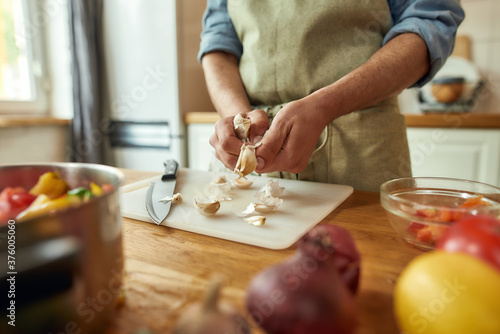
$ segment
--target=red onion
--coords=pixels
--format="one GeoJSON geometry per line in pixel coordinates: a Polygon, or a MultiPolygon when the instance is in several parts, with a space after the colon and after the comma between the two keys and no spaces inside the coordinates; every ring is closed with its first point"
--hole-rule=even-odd
{"type": "Polygon", "coordinates": [[[347,231],[339,227],[331,225],[319,225],[313,229],[298,242],[297,252],[291,257],[280,263],[266,269],[255,276],[247,289],[246,306],[253,319],[265,330],[270,334],[332,334],[353,333],[357,320],[357,315],[353,292],[357,289],[359,278],[359,255],[352,239],[347,231]]]}
{"type": "Polygon", "coordinates": [[[319,224],[298,241],[298,248],[311,254],[315,252],[326,252],[329,254],[335,254],[333,260],[338,271],[352,293],[356,294],[359,285],[360,265],[361,258],[353,239],[347,230],[339,226],[327,224],[319,224]]]}

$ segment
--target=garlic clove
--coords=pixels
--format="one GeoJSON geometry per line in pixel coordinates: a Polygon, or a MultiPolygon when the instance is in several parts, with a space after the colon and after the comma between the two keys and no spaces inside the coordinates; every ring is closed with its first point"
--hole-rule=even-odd
{"type": "Polygon", "coordinates": [[[171,202],[174,204],[178,204],[182,203],[183,199],[182,195],[179,193],[177,193],[172,196],[167,196],[159,200],[159,202],[166,203],[171,202]]]}
{"type": "Polygon", "coordinates": [[[255,146],[242,144],[239,155],[234,172],[237,173],[240,177],[244,177],[249,174],[253,172],[257,166],[257,162],[255,154],[255,146]]]}
{"type": "Polygon", "coordinates": [[[266,217],[262,216],[251,216],[253,217],[244,218],[245,221],[250,224],[256,226],[260,226],[264,225],[266,221],[266,217]]]}
{"type": "Polygon", "coordinates": [[[207,216],[211,216],[213,215],[219,210],[220,206],[220,202],[216,200],[208,200],[194,197],[193,201],[195,206],[200,214],[207,216]]]}
{"type": "Polygon", "coordinates": [[[251,120],[247,118],[245,118],[240,114],[238,114],[234,117],[233,122],[234,130],[238,138],[245,141],[248,139],[250,131],[251,120]]]}
{"type": "Polygon", "coordinates": [[[253,181],[246,179],[248,178],[243,177],[239,177],[235,179],[234,182],[237,188],[241,189],[245,189],[250,188],[253,183],[253,181]]]}

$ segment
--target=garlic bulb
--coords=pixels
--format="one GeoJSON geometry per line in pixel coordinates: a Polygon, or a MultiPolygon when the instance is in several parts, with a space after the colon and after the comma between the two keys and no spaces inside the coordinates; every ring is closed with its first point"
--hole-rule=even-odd
{"type": "Polygon", "coordinates": [[[219,210],[220,206],[220,202],[216,200],[207,200],[198,198],[194,198],[194,204],[200,214],[207,216],[211,216],[213,215],[219,210]]]}
{"type": "Polygon", "coordinates": [[[234,130],[238,138],[245,141],[248,139],[250,130],[251,120],[247,118],[245,118],[240,114],[238,114],[234,117],[233,122],[234,130]]]}
{"type": "Polygon", "coordinates": [[[243,219],[248,223],[255,226],[260,226],[264,225],[266,221],[266,217],[262,216],[253,216],[251,217],[243,219]]]}
{"type": "Polygon", "coordinates": [[[220,301],[221,280],[217,278],[212,281],[207,291],[204,300],[190,304],[179,318],[174,326],[172,333],[175,334],[218,334],[222,333],[229,334],[238,334],[240,333],[251,334],[252,331],[250,326],[243,315],[239,313],[233,305],[226,302],[220,301]]]}
{"type": "Polygon", "coordinates": [[[253,172],[257,166],[257,162],[255,154],[255,150],[256,146],[248,145],[243,144],[241,147],[240,152],[234,171],[236,173],[241,177],[245,177],[247,175],[253,172]]]}
{"type": "Polygon", "coordinates": [[[171,202],[174,204],[178,204],[182,203],[183,199],[182,195],[179,193],[177,193],[172,196],[167,196],[159,200],[159,202],[166,203],[171,202]]]}

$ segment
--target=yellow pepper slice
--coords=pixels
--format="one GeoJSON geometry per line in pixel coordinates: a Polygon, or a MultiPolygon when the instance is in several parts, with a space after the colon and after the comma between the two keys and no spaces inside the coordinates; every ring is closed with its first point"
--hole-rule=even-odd
{"type": "Polygon", "coordinates": [[[50,213],[57,210],[63,209],[70,206],[74,206],[79,204],[83,201],[77,196],[66,196],[60,197],[56,199],[51,200],[47,195],[41,193],[32,203],[28,208],[19,214],[16,218],[19,221],[21,221],[37,216],[50,213]]]}
{"type": "Polygon", "coordinates": [[[54,199],[59,197],[68,191],[69,188],[65,181],[61,178],[58,172],[46,172],[40,176],[38,182],[34,187],[29,190],[30,194],[37,196],[43,194],[47,195],[50,199],[54,199]]]}
{"type": "Polygon", "coordinates": [[[102,195],[103,193],[103,191],[101,187],[95,183],[94,182],[90,182],[90,190],[93,195],[97,197],[102,195]]]}

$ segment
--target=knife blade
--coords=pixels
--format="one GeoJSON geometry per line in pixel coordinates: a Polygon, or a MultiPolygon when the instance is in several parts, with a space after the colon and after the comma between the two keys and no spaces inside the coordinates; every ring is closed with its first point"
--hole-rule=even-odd
{"type": "Polygon", "coordinates": [[[174,193],[178,170],[178,163],[174,160],[171,159],[164,162],[165,170],[161,178],[161,181],[151,182],[147,192],[145,201],[146,209],[151,219],[159,226],[167,217],[170,211],[171,205],[171,201],[165,202],[159,201],[168,196],[172,197],[174,193]]]}

